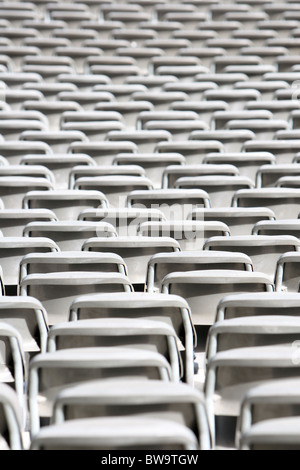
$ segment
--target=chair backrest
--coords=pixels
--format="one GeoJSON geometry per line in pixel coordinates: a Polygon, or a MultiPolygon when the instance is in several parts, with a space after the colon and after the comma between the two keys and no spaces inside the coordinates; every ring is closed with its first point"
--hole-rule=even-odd
{"type": "Polygon", "coordinates": [[[172,294],[178,295],[186,299],[191,309],[193,321],[195,325],[211,325],[214,323],[217,305],[222,298],[231,293],[264,292],[269,291],[273,291],[273,285],[268,276],[264,274],[256,272],[245,272],[233,270],[204,270],[201,271],[174,272],[166,276],[162,282],[162,292],[172,294]]]}
{"type": "Polygon", "coordinates": [[[184,381],[193,385],[194,375],[194,348],[197,343],[196,333],[191,318],[190,308],[187,303],[182,297],[157,293],[139,292],[123,293],[119,293],[117,297],[113,294],[86,295],[78,297],[71,303],[69,320],[73,321],[78,320],[104,318],[128,318],[130,319],[139,318],[162,321],[172,325],[180,341],[185,352],[184,369],[184,381]]]}
{"type": "Polygon", "coordinates": [[[217,307],[215,321],[220,321],[224,319],[228,319],[247,316],[285,315],[290,316],[299,316],[299,305],[300,297],[299,293],[279,292],[264,292],[266,293],[244,294],[236,294],[225,296],[219,303],[217,307]]]}
{"type": "Polygon", "coordinates": [[[23,209],[31,209],[46,208],[52,210],[55,214],[58,220],[76,220],[81,211],[87,208],[108,207],[108,202],[106,196],[99,191],[87,190],[59,190],[47,191],[47,195],[39,191],[28,191],[23,198],[23,209]]]}
{"type": "Polygon", "coordinates": [[[44,428],[32,439],[31,450],[44,450],[48,449],[65,450],[99,450],[107,448],[117,450],[140,450],[149,449],[166,450],[170,448],[195,451],[199,449],[196,436],[186,426],[166,420],[150,418],[127,417],[117,418],[114,417],[110,418],[92,418],[84,420],[74,420],[58,425],[48,426],[44,428]]]}
{"type": "Polygon", "coordinates": [[[113,377],[140,377],[141,380],[154,379],[171,381],[171,368],[167,360],[160,354],[154,351],[149,351],[137,348],[121,347],[108,347],[76,348],[59,350],[52,353],[38,354],[30,363],[30,375],[28,391],[31,436],[35,436],[40,427],[40,417],[51,418],[53,410],[53,401],[59,392],[70,385],[79,384],[88,380],[113,377]]]}
{"type": "Polygon", "coordinates": [[[204,244],[204,249],[207,250],[236,251],[245,253],[250,257],[253,262],[255,272],[256,271],[263,272],[272,279],[274,279],[277,262],[279,256],[288,251],[299,251],[300,246],[299,239],[290,235],[277,236],[273,235],[251,235],[249,236],[235,236],[227,237],[229,242],[221,240],[224,237],[214,237],[208,240],[204,244]]]}
{"type": "Polygon", "coordinates": [[[148,263],[146,285],[147,292],[159,292],[161,289],[161,284],[164,278],[169,274],[173,272],[180,272],[200,270],[206,270],[207,268],[220,270],[221,269],[235,269],[245,271],[253,271],[253,266],[252,262],[248,256],[242,253],[235,252],[199,251],[182,251],[175,253],[159,253],[151,257],[148,263]]]}
{"type": "Polygon", "coordinates": [[[83,243],[82,248],[83,251],[91,251],[89,252],[99,251],[103,253],[115,253],[123,258],[127,266],[129,279],[135,285],[141,285],[143,290],[146,278],[147,265],[150,258],[153,254],[160,252],[169,252],[180,251],[180,245],[176,240],[170,237],[150,237],[135,235],[137,236],[122,236],[106,238],[102,237],[92,238],[83,243]]]}
{"type": "Polygon", "coordinates": [[[101,273],[78,271],[70,272],[57,272],[46,274],[31,274],[22,279],[20,286],[20,291],[21,295],[28,295],[39,299],[47,312],[49,326],[63,321],[67,321],[69,314],[69,310],[71,303],[77,296],[88,293],[96,293],[121,292],[132,291],[132,287],[129,280],[125,275],[117,273],[101,273]]]}
{"type": "Polygon", "coordinates": [[[76,347],[108,347],[123,346],[138,347],[141,349],[157,351],[165,357],[171,366],[172,377],[172,381],[179,383],[183,375],[183,367],[181,355],[178,346],[178,338],[173,327],[161,321],[138,319],[119,318],[105,319],[92,319],[62,323],[52,326],[48,336],[48,352],[76,347]]]}
{"type": "Polygon", "coordinates": [[[211,449],[210,435],[207,423],[205,402],[204,404],[202,393],[183,383],[164,382],[156,380],[150,381],[129,381],[124,378],[119,381],[109,381],[105,383],[98,381],[78,386],[76,391],[71,387],[65,390],[58,395],[54,404],[53,424],[57,424],[74,419],[82,419],[94,416],[101,416],[105,413],[110,416],[133,415],[144,413],[150,417],[157,413],[161,417],[167,417],[175,422],[182,422],[192,430],[197,437],[201,449],[211,449]]]}
{"type": "Polygon", "coordinates": [[[116,237],[117,233],[115,229],[112,225],[104,222],[71,221],[65,221],[37,222],[32,222],[26,225],[23,233],[26,238],[42,237],[46,237],[52,240],[63,251],[80,251],[82,246],[85,241],[92,237],[100,236],[103,237],[116,237]]]}
{"type": "Polygon", "coordinates": [[[24,450],[25,446],[23,438],[23,419],[22,410],[15,391],[10,386],[5,384],[0,384],[0,399],[1,431],[0,430],[1,440],[1,448],[13,450],[24,450]]]}
{"type": "Polygon", "coordinates": [[[261,208],[226,208],[217,209],[213,208],[195,209],[188,215],[187,219],[198,220],[213,221],[217,220],[224,223],[228,226],[232,236],[236,236],[240,235],[243,236],[250,235],[256,223],[259,224],[260,221],[273,221],[275,218],[275,214],[270,209],[261,207],[261,208]]]}

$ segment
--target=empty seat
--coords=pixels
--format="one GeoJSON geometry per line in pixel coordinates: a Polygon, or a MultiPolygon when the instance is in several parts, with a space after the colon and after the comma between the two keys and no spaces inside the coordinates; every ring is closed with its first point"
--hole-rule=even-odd
{"type": "Polygon", "coordinates": [[[71,419],[86,418],[90,416],[89,410],[86,404],[90,404],[95,414],[102,416],[101,405],[112,416],[120,416],[125,407],[126,413],[131,415],[144,412],[150,417],[157,413],[171,420],[181,421],[193,431],[197,437],[200,449],[210,449],[211,445],[209,430],[207,426],[206,410],[202,394],[188,385],[155,380],[151,381],[134,381],[121,379],[116,382],[114,380],[105,382],[96,381],[78,386],[76,391],[70,387],[59,394],[54,404],[53,422],[57,424],[71,419]],[[110,408],[113,401],[114,409],[110,408]]]}
{"type": "Polygon", "coordinates": [[[88,154],[95,161],[97,165],[111,165],[114,159],[119,153],[124,152],[130,152],[134,153],[138,151],[138,147],[134,142],[128,141],[115,142],[107,141],[102,142],[74,142],[69,145],[68,149],[68,153],[74,154],[83,153],[88,154]]]}
{"type": "Polygon", "coordinates": [[[247,188],[253,188],[254,184],[249,178],[240,176],[214,175],[212,176],[184,176],[177,179],[174,184],[174,187],[180,189],[200,189],[207,192],[209,196],[211,207],[217,208],[230,206],[233,195],[239,190],[247,188]]]}
{"type": "Polygon", "coordinates": [[[186,160],[185,160],[184,156],[179,153],[175,152],[170,152],[168,153],[139,153],[135,154],[129,153],[130,154],[122,153],[118,154],[114,159],[113,164],[119,166],[133,165],[137,165],[141,166],[144,170],[147,176],[150,180],[154,188],[158,189],[163,187],[162,181],[164,173],[169,166],[169,165],[178,167],[183,168],[185,165],[186,160]]]}
{"type": "Polygon", "coordinates": [[[82,245],[87,239],[98,236],[109,237],[115,237],[117,234],[113,226],[104,222],[92,222],[72,220],[65,220],[63,221],[39,222],[32,222],[27,224],[24,229],[24,236],[29,237],[45,237],[53,240],[62,251],[80,251],[82,245]]]}
{"type": "Polygon", "coordinates": [[[1,384],[0,389],[1,429],[0,433],[1,437],[1,449],[6,450],[24,450],[25,446],[23,435],[23,413],[15,391],[13,391],[9,385],[1,384]]]}
{"type": "Polygon", "coordinates": [[[88,138],[82,132],[78,131],[54,131],[46,132],[42,131],[38,132],[32,131],[23,131],[20,137],[20,140],[25,141],[36,142],[38,141],[46,143],[49,145],[53,152],[60,153],[67,153],[69,145],[73,142],[87,142],[88,138]]]}
{"type": "Polygon", "coordinates": [[[110,111],[119,112],[123,117],[126,123],[126,131],[136,130],[136,125],[138,117],[141,112],[153,110],[155,106],[149,101],[134,101],[130,100],[126,101],[114,100],[116,101],[109,102],[99,103],[95,106],[95,110],[106,111],[110,111]]]}
{"type": "Polygon", "coordinates": [[[208,365],[205,388],[205,394],[208,401],[208,410],[210,422],[213,427],[216,421],[216,431],[217,442],[221,437],[218,429],[220,421],[228,418],[235,422],[236,418],[239,414],[241,402],[244,396],[250,388],[273,378],[275,374],[279,378],[286,378],[294,376],[298,373],[297,369],[300,366],[293,361],[293,348],[289,345],[274,345],[276,346],[247,347],[234,349],[220,352],[214,355],[208,363],[208,365]],[[226,377],[226,381],[222,377],[226,377]]]}
{"type": "Polygon", "coordinates": [[[106,175],[102,176],[82,176],[77,179],[74,184],[74,190],[78,190],[80,193],[82,190],[91,191],[100,191],[103,195],[104,193],[110,207],[125,207],[128,194],[135,190],[149,190],[153,189],[152,182],[144,176],[118,175],[106,175]]]}
{"type": "Polygon", "coordinates": [[[155,148],[155,152],[161,153],[172,152],[178,152],[184,156],[187,164],[201,164],[206,154],[210,152],[220,152],[220,153],[224,151],[224,144],[217,140],[183,140],[185,141],[167,142],[159,142],[155,148]]]}
{"type": "Polygon", "coordinates": [[[101,273],[77,271],[71,272],[56,272],[47,274],[30,274],[23,279],[20,284],[20,291],[21,295],[32,296],[40,300],[47,312],[49,326],[68,320],[70,304],[76,297],[85,293],[116,292],[124,292],[133,290],[129,280],[125,275],[117,273],[101,273]]]}
{"type": "Polygon", "coordinates": [[[297,255],[298,253],[291,252],[287,252],[280,256],[277,263],[275,281],[275,288],[277,292],[299,292],[299,258],[297,255]]]}
{"type": "Polygon", "coordinates": [[[158,352],[163,355],[170,364],[171,370],[172,381],[179,383],[183,373],[180,353],[178,349],[177,338],[176,332],[172,326],[160,321],[137,319],[120,318],[106,319],[92,319],[62,323],[52,326],[48,336],[48,352],[53,352],[58,350],[74,348],[99,347],[116,347],[120,346],[125,347],[139,347],[140,349],[151,350],[158,352]]]}
{"type": "Polygon", "coordinates": [[[111,418],[93,418],[85,420],[74,420],[57,425],[48,426],[40,431],[33,439],[31,446],[32,450],[50,449],[57,450],[100,450],[106,447],[123,450],[136,450],[148,448],[162,450],[172,448],[186,450],[198,450],[197,437],[186,426],[166,420],[149,418],[126,417],[118,418],[113,417],[111,418]]]}
{"type": "Polygon", "coordinates": [[[197,130],[190,133],[189,139],[194,140],[213,140],[221,142],[224,145],[225,151],[234,152],[240,152],[245,142],[256,140],[255,138],[255,134],[253,131],[245,129],[238,129],[236,130],[216,130],[202,131],[197,130]]]}
{"type": "Polygon", "coordinates": [[[0,209],[0,229],[5,237],[13,236],[17,236],[19,237],[23,236],[23,232],[25,225],[31,222],[36,221],[52,221],[56,220],[56,216],[52,211],[45,209],[0,209]]]}
{"type": "Polygon", "coordinates": [[[299,293],[277,292],[268,293],[244,294],[235,294],[224,297],[220,302],[217,308],[215,322],[219,321],[234,318],[244,317],[248,316],[252,317],[257,316],[275,315],[298,316],[300,311],[298,309],[300,297],[299,293]]]}
{"type": "Polygon", "coordinates": [[[187,217],[188,219],[210,221],[219,221],[224,223],[229,227],[230,233],[233,236],[243,235],[243,236],[251,234],[254,226],[261,221],[271,221],[275,220],[275,214],[270,209],[262,207],[252,208],[238,208],[226,207],[224,208],[201,208],[193,210],[187,217]]]}
{"type": "Polygon", "coordinates": [[[189,165],[180,166],[171,164],[166,167],[163,173],[162,188],[165,189],[174,187],[178,179],[188,177],[206,176],[210,176],[214,175],[219,176],[223,175],[226,176],[239,176],[239,172],[237,168],[233,165],[228,164],[220,165],[209,164],[189,165]]]}
{"type": "Polygon", "coordinates": [[[52,210],[56,216],[58,220],[76,220],[81,211],[87,208],[108,207],[108,201],[104,194],[99,191],[87,190],[74,190],[69,189],[65,190],[57,190],[47,191],[47,196],[45,191],[28,191],[24,197],[23,202],[23,208],[26,209],[41,209],[40,208],[52,210]]]}
{"type": "Polygon", "coordinates": [[[151,257],[148,263],[146,285],[147,292],[159,292],[161,289],[161,284],[165,276],[173,272],[181,271],[180,272],[200,270],[205,270],[209,267],[210,269],[235,269],[245,271],[252,271],[253,267],[252,262],[248,256],[242,253],[235,252],[199,251],[183,251],[175,253],[159,253],[151,257]]]}
{"type": "Polygon", "coordinates": [[[0,154],[8,160],[11,165],[16,165],[20,164],[21,159],[26,155],[31,154],[39,154],[43,155],[52,153],[51,147],[46,143],[41,141],[39,142],[29,142],[17,140],[18,141],[0,141],[0,154]]]}
{"type": "MultiPolygon", "coordinates": [[[[48,119],[48,130],[53,131],[60,131],[60,122],[61,116],[64,112],[71,111],[75,111],[79,112],[83,108],[75,101],[71,101],[50,100],[52,101],[46,100],[40,100],[37,104],[35,101],[27,100],[23,103],[22,109],[27,110],[37,110],[41,112],[48,119]]],[[[61,91],[57,93],[62,93],[61,91]]],[[[42,129],[46,131],[47,129],[42,129]]]]}
{"type": "Polygon", "coordinates": [[[210,207],[210,200],[207,192],[199,189],[156,189],[149,191],[134,191],[130,193],[127,198],[127,207],[137,208],[138,207],[157,208],[161,210],[169,220],[176,219],[185,219],[188,213],[196,207],[210,207]]]}
{"type": "Polygon", "coordinates": [[[243,252],[249,256],[253,262],[254,268],[255,271],[262,272],[269,276],[273,282],[274,279],[276,267],[279,256],[288,251],[299,251],[300,243],[299,239],[290,235],[275,236],[267,235],[251,235],[247,236],[215,237],[208,240],[204,243],[204,249],[210,250],[233,251],[243,252]],[[224,237],[228,240],[223,240],[224,237]]]}
{"type": "Polygon", "coordinates": [[[78,217],[79,220],[90,221],[106,221],[114,226],[119,236],[133,236],[137,235],[138,228],[142,222],[151,221],[165,220],[164,214],[160,211],[156,209],[150,209],[142,208],[138,209],[122,208],[110,208],[106,209],[99,209],[91,210],[87,209],[81,212],[78,217]]]}
{"type": "Polygon", "coordinates": [[[116,253],[124,259],[128,269],[128,275],[132,284],[134,284],[136,289],[138,289],[140,285],[143,291],[146,278],[147,263],[152,255],[158,252],[169,252],[180,251],[180,245],[176,240],[170,237],[142,237],[137,235],[137,236],[122,236],[108,238],[100,237],[91,238],[85,241],[82,247],[83,251],[98,251],[103,252],[116,253]]]}
{"type": "Polygon", "coordinates": [[[53,409],[53,402],[58,393],[68,386],[82,383],[82,381],[111,377],[136,377],[165,380],[171,380],[171,367],[165,358],[157,352],[144,350],[137,348],[115,347],[92,347],[90,348],[74,348],[61,350],[51,353],[39,354],[31,361],[30,370],[30,379],[28,392],[31,430],[32,438],[39,431],[41,418],[51,418],[53,409]],[[47,376],[46,383],[41,377],[47,376]],[[45,397],[42,401],[40,397],[45,397]]]}
{"type": "Polygon", "coordinates": [[[285,177],[297,178],[299,176],[299,172],[300,166],[296,163],[289,164],[264,165],[263,165],[257,170],[256,181],[256,188],[268,187],[272,187],[277,186],[280,180],[281,180],[285,177]]]}
{"type": "Polygon", "coordinates": [[[279,188],[257,188],[255,189],[240,190],[235,193],[232,202],[232,207],[266,207],[270,209],[274,212],[276,219],[298,218],[298,205],[297,201],[299,196],[299,189],[279,188]]]}
{"type": "Polygon", "coordinates": [[[63,189],[68,189],[70,186],[69,180],[71,171],[76,166],[80,166],[82,169],[82,166],[95,167],[96,165],[95,161],[88,155],[84,154],[53,154],[49,155],[28,155],[23,157],[20,162],[21,165],[26,165],[30,167],[32,165],[40,165],[49,169],[53,175],[54,179],[54,189],[58,190],[63,189]]]}
{"type": "Polygon", "coordinates": [[[226,129],[228,123],[233,120],[245,120],[247,125],[247,120],[258,119],[262,120],[267,120],[271,119],[273,115],[271,111],[260,109],[262,110],[257,110],[227,111],[215,111],[212,116],[211,120],[211,124],[213,125],[216,130],[222,129],[226,129]]]}
{"type": "Polygon", "coordinates": [[[270,424],[275,423],[277,433],[277,425],[284,420],[281,418],[298,417],[298,392],[299,382],[297,378],[281,379],[268,382],[254,387],[247,393],[242,402],[240,415],[241,415],[238,425],[236,436],[236,442],[239,447],[241,437],[244,441],[243,448],[251,447],[251,439],[253,436],[253,444],[257,440],[257,445],[264,446],[268,446],[268,435],[274,437],[274,430],[272,427],[273,432],[270,432],[270,424]],[[260,423],[262,432],[259,438],[254,427],[258,423],[260,423]],[[248,432],[250,437],[248,442],[248,432]]]}
{"type": "Polygon", "coordinates": [[[0,238],[1,263],[1,267],[3,271],[3,279],[7,295],[12,288],[12,292],[15,292],[19,284],[19,263],[25,254],[37,252],[50,252],[59,251],[57,244],[50,239],[46,237],[27,238],[22,236],[18,237],[9,237],[8,236],[0,238]]]}
{"type": "Polygon", "coordinates": [[[244,143],[241,150],[247,152],[251,152],[264,151],[271,152],[276,158],[276,162],[280,164],[292,163],[295,156],[299,151],[299,139],[288,140],[271,139],[273,140],[258,140],[254,139],[244,143]]]}
{"type": "Polygon", "coordinates": [[[217,304],[226,294],[242,292],[264,292],[273,290],[273,284],[267,276],[261,273],[255,272],[245,272],[233,270],[207,270],[199,271],[178,272],[174,272],[166,276],[162,282],[162,293],[167,293],[182,296],[188,303],[191,309],[193,321],[195,326],[204,325],[212,325],[214,322],[217,304]]]}
{"type": "Polygon", "coordinates": [[[210,237],[219,235],[222,236],[230,236],[230,230],[224,223],[216,221],[217,222],[211,222],[187,220],[182,220],[178,219],[176,220],[167,221],[143,222],[138,229],[138,234],[149,237],[170,236],[178,241],[182,250],[190,251],[201,250],[205,241],[210,237]]]}
{"type": "Polygon", "coordinates": [[[73,301],[70,310],[70,321],[100,318],[118,318],[158,320],[172,325],[176,332],[179,346],[184,362],[184,381],[192,385],[194,380],[194,348],[197,342],[196,334],[191,319],[191,315],[189,307],[187,303],[182,297],[166,294],[143,292],[144,293],[132,292],[126,293],[112,294],[86,295],[78,297],[73,301]]]}
{"type": "Polygon", "coordinates": [[[285,130],[289,129],[289,123],[284,120],[274,119],[267,120],[261,119],[247,119],[245,120],[234,120],[230,121],[226,124],[226,128],[230,130],[239,129],[248,129],[255,133],[256,139],[273,139],[278,131],[285,130]]]}

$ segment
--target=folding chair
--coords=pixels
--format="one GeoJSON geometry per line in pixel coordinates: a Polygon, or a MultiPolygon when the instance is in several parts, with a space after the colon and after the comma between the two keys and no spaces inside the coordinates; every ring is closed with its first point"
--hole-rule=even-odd
{"type": "Polygon", "coordinates": [[[170,236],[175,239],[179,243],[181,250],[190,251],[201,250],[206,240],[211,237],[219,235],[222,236],[230,236],[229,228],[224,224],[220,222],[210,222],[187,220],[182,220],[166,221],[145,222],[141,223],[138,229],[138,234],[142,236],[153,237],[166,236],[170,236]]]}
{"type": "Polygon", "coordinates": [[[52,221],[56,220],[56,216],[52,211],[45,209],[28,209],[30,210],[22,209],[0,209],[0,229],[3,234],[3,236],[8,237],[15,236],[19,237],[23,236],[23,231],[25,226],[29,223],[35,221],[52,221]]]}
{"type": "Polygon", "coordinates": [[[240,236],[251,235],[254,225],[266,221],[271,221],[275,220],[275,214],[269,209],[263,207],[253,208],[236,208],[228,207],[218,209],[214,208],[194,209],[187,217],[187,219],[209,221],[217,221],[225,223],[229,228],[231,236],[240,236]]]}
{"type": "Polygon", "coordinates": [[[223,237],[229,239],[224,241],[222,237],[215,237],[210,239],[205,242],[203,248],[205,250],[238,251],[247,254],[253,262],[255,271],[262,272],[269,276],[273,281],[274,279],[277,262],[280,255],[289,251],[299,251],[299,239],[290,235],[249,235],[251,236],[223,237]]]}
{"type": "Polygon", "coordinates": [[[183,373],[180,353],[178,349],[176,331],[169,325],[160,321],[137,319],[130,319],[115,318],[111,319],[93,319],[62,323],[51,327],[48,339],[48,352],[53,352],[58,350],[74,348],[99,347],[130,347],[154,351],[159,353],[164,356],[170,365],[172,378],[173,382],[179,383],[183,373]]]}
{"type": "Polygon", "coordinates": [[[23,232],[25,237],[45,237],[54,241],[61,251],[80,251],[82,244],[90,238],[98,236],[107,237],[114,237],[118,235],[114,227],[110,224],[103,222],[92,222],[73,220],[65,220],[63,221],[39,222],[32,222],[26,225],[23,232]]]}
{"type": "Polygon", "coordinates": [[[31,446],[31,450],[53,449],[62,450],[99,450],[108,448],[118,450],[132,450],[151,449],[164,450],[172,448],[186,450],[198,450],[197,437],[186,426],[166,420],[150,418],[145,418],[128,417],[116,418],[93,418],[85,420],[74,420],[58,425],[48,426],[40,431],[33,439],[31,446]]]}
{"type": "Polygon", "coordinates": [[[173,272],[182,272],[199,270],[214,269],[234,269],[244,271],[253,271],[253,265],[251,260],[246,254],[235,252],[229,252],[197,251],[189,252],[188,250],[175,253],[159,253],[151,257],[148,263],[146,282],[146,288],[147,292],[159,292],[161,289],[161,284],[164,278],[169,274],[173,272]]]}
{"type": "Polygon", "coordinates": [[[99,209],[91,210],[87,209],[81,212],[78,217],[78,220],[99,222],[104,221],[114,226],[119,237],[120,236],[133,236],[137,235],[138,228],[142,222],[153,221],[166,220],[164,214],[160,211],[156,209],[150,209],[142,208],[138,209],[122,208],[109,208],[107,209],[99,209]]]}
{"type": "Polygon", "coordinates": [[[80,166],[81,168],[86,166],[95,168],[96,164],[94,160],[88,155],[84,154],[52,154],[50,155],[28,155],[23,157],[20,162],[20,165],[27,165],[29,168],[33,165],[40,165],[49,169],[53,175],[54,179],[54,190],[67,189],[70,187],[69,180],[71,171],[75,167],[80,166]]]}
{"type": "Polygon", "coordinates": [[[197,341],[196,333],[191,318],[190,308],[187,303],[182,297],[157,293],[141,292],[127,292],[118,294],[118,296],[111,294],[87,295],[78,297],[74,300],[70,308],[70,312],[69,321],[81,321],[85,319],[110,318],[139,319],[164,322],[173,327],[176,332],[178,340],[178,346],[182,356],[184,364],[184,376],[183,381],[192,385],[194,380],[194,347],[196,347],[197,341]]]}
{"type": "Polygon", "coordinates": [[[133,142],[129,141],[118,142],[105,141],[101,142],[74,142],[69,145],[68,149],[68,153],[73,154],[78,154],[84,153],[90,156],[94,160],[97,165],[112,165],[114,159],[118,154],[122,152],[133,153],[137,153],[138,149],[137,145],[133,142]]]}
{"type": "Polygon", "coordinates": [[[184,168],[186,160],[182,154],[175,152],[171,152],[167,153],[145,153],[131,154],[121,153],[116,156],[112,163],[118,167],[123,166],[138,165],[143,168],[147,177],[151,182],[154,188],[158,189],[163,187],[162,181],[164,173],[169,166],[184,168]]]}
{"type": "Polygon", "coordinates": [[[60,391],[69,386],[95,379],[104,379],[110,377],[140,377],[140,380],[155,379],[171,381],[171,367],[165,358],[160,354],[154,351],[149,351],[137,348],[117,347],[92,347],[90,348],[75,348],[60,350],[52,353],[38,354],[31,362],[28,392],[31,436],[34,437],[45,420],[51,418],[53,410],[53,402],[60,391]]]}
{"type": "Polygon", "coordinates": [[[233,196],[238,190],[254,188],[254,184],[249,178],[241,176],[215,175],[210,176],[184,176],[177,179],[174,184],[174,189],[200,189],[206,192],[209,196],[211,206],[215,208],[224,207],[229,207],[233,196]]]}
{"type": "Polygon", "coordinates": [[[152,255],[158,252],[169,252],[180,251],[180,245],[176,240],[170,237],[142,237],[137,235],[135,236],[122,236],[108,238],[100,237],[91,238],[85,241],[82,246],[82,251],[99,251],[103,253],[108,252],[118,254],[125,261],[128,271],[128,275],[131,282],[135,287],[135,289],[144,288],[147,266],[149,260],[152,255]]]}
{"type": "Polygon", "coordinates": [[[58,220],[76,220],[81,211],[87,208],[108,207],[108,202],[106,196],[99,191],[87,190],[74,190],[68,189],[66,190],[57,190],[47,191],[28,191],[23,198],[23,208],[26,209],[40,209],[39,208],[52,210],[56,216],[58,220]]]}
{"type": "Polygon", "coordinates": [[[82,190],[91,191],[99,191],[104,194],[108,202],[109,207],[125,207],[128,194],[135,190],[152,190],[153,188],[152,182],[146,176],[116,175],[101,176],[79,177],[74,184],[74,190],[78,190],[80,193],[82,190]]]}
{"type": "Polygon", "coordinates": [[[0,389],[1,429],[0,433],[1,437],[1,450],[7,450],[9,449],[13,451],[20,450],[24,450],[25,446],[23,436],[23,416],[21,407],[15,392],[9,385],[1,384],[0,389]]]}
{"type": "Polygon", "coordinates": [[[299,189],[279,188],[260,188],[256,189],[238,190],[233,197],[232,202],[232,207],[266,207],[270,209],[274,212],[276,219],[281,220],[291,218],[297,218],[298,214],[298,205],[297,201],[299,193],[299,189]]]}
{"type": "Polygon", "coordinates": [[[177,181],[181,178],[218,175],[219,176],[223,175],[226,176],[239,176],[239,172],[237,168],[233,165],[229,164],[219,165],[210,164],[188,165],[180,166],[171,164],[166,167],[163,173],[162,184],[162,189],[174,188],[177,181]]]}

